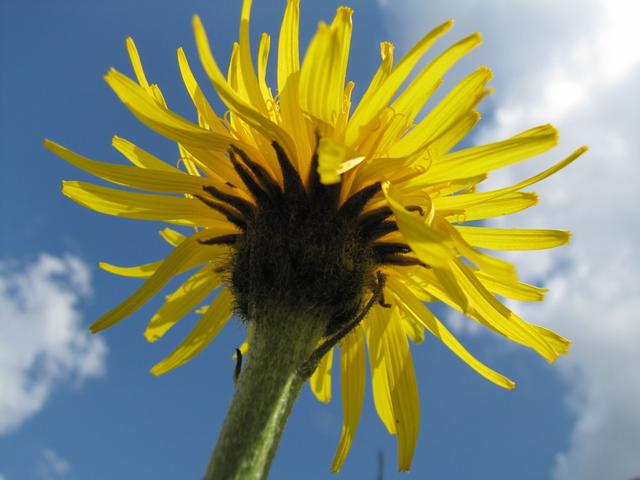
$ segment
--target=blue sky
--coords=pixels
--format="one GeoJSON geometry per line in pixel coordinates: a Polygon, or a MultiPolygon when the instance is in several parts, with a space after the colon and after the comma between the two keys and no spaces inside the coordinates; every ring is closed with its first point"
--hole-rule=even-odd
{"type": "MultiPolygon", "coordinates": [[[[108,332],[90,338],[85,326],[135,289],[136,281],[115,277],[97,268],[97,261],[134,264],[160,259],[169,250],[157,233],[163,225],[104,216],[78,207],[60,194],[61,179],[91,179],[41,148],[45,136],[94,159],[121,162],[109,143],[113,134],[124,136],[166,160],[177,159],[175,145],[140,126],[101,79],[111,65],[131,75],[124,42],[127,35],[134,36],[150,81],[160,84],[171,108],[190,118],[192,111],[178,72],[175,49],[182,45],[203,84],[191,30],[191,15],[201,14],[219,62],[224,64],[237,33],[239,2],[203,1],[0,1],[0,142],[3,232],[0,256],[0,291],[3,304],[0,319],[0,479],[198,478],[202,474],[232,393],[232,351],[244,339],[240,325],[230,325],[202,355],[182,368],[156,379],[147,370],[172,350],[194,323],[191,317],[158,344],[148,344],[141,335],[146,321],[161,301],[157,299],[108,332]],[[70,335],[47,342],[47,327],[70,335]]],[[[576,356],[554,367],[531,354],[450,320],[467,346],[480,358],[519,383],[511,393],[486,382],[432,338],[413,349],[422,407],[420,436],[412,470],[401,478],[467,479],[628,478],[640,472],[640,462],[627,452],[640,451],[640,419],[631,405],[640,399],[640,386],[635,373],[638,327],[628,321],[640,297],[631,272],[639,257],[627,248],[639,238],[633,203],[639,195],[620,181],[638,173],[629,153],[638,143],[626,124],[637,120],[638,103],[632,87],[638,76],[638,56],[617,61],[615,47],[626,42],[609,31],[626,32],[620,13],[628,5],[621,0],[603,13],[601,2],[591,0],[576,14],[576,1],[563,1],[550,18],[548,2],[487,3],[482,11],[469,2],[349,2],[356,11],[349,77],[362,86],[377,66],[379,40],[393,40],[402,52],[422,33],[452,15],[460,21],[450,41],[482,29],[488,45],[451,73],[456,78],[483,62],[495,70],[497,94],[485,104],[485,125],[472,141],[499,138],[550,120],[568,132],[555,159],[586,142],[595,151],[588,164],[548,182],[549,202],[540,205],[535,226],[570,227],[583,238],[554,256],[543,253],[521,259],[533,281],[544,281],[562,295],[550,298],[549,306],[534,305],[523,310],[529,320],[550,325],[575,340],[576,356]],[[600,437],[613,452],[597,478],[581,474],[592,469],[587,445],[600,437]],[[587,40],[567,23],[574,14],[596,40],[587,40]],[[592,278],[608,279],[605,294],[592,278]],[[585,48],[590,56],[586,67],[579,54],[585,48]],[[600,250],[608,242],[615,242],[614,252],[600,250]],[[594,258],[606,258],[604,268],[594,258]]],[[[328,406],[317,403],[306,387],[291,417],[273,467],[272,479],[330,479],[329,467],[340,432],[341,417],[338,384],[334,381],[334,398],[328,406]]],[[[376,478],[379,452],[383,453],[385,478],[396,478],[396,442],[377,419],[368,388],[360,426],[340,478],[376,478]]],[[[255,0],[251,33],[270,32],[274,46],[284,1],[255,0]]],[[[340,1],[304,2],[302,7],[302,33],[305,44],[320,19],[329,20],[340,1]]]]}

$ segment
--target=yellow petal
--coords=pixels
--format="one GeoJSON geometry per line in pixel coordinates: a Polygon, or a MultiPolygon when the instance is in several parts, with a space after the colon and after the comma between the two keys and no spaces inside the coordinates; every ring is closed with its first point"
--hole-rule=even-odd
{"type": "Polygon", "coordinates": [[[329,185],[339,183],[341,179],[339,172],[341,165],[348,159],[349,150],[345,145],[330,138],[326,137],[322,137],[319,142],[317,151],[318,155],[318,164],[317,173],[319,174],[321,183],[325,185],[329,185]]]}
{"type": "Polygon", "coordinates": [[[206,125],[216,132],[222,134],[226,133],[220,118],[216,114],[201,89],[194,76],[190,67],[183,49],[179,48],[177,51],[178,62],[183,81],[195,107],[204,120],[206,125]]]}
{"type": "MultiPolygon", "coordinates": [[[[244,149],[250,157],[264,160],[268,170],[274,178],[279,179],[279,168],[276,167],[277,163],[275,156],[272,151],[271,139],[267,142],[265,138],[248,123],[243,115],[231,108],[228,112],[229,123],[234,136],[251,146],[254,151],[244,149]]],[[[229,64],[227,78],[228,85],[239,100],[253,108],[248,91],[248,86],[242,73],[241,57],[239,44],[234,42],[229,64]]],[[[270,114],[266,118],[273,121],[274,117],[270,114]]],[[[256,111],[255,114],[259,116],[263,114],[256,111]]]]}
{"type": "MultiPolygon", "coordinates": [[[[570,155],[561,161],[549,168],[535,175],[508,187],[486,192],[480,192],[458,196],[462,198],[458,201],[470,206],[500,199],[502,196],[507,195],[539,182],[545,179],[571,164],[575,160],[588,151],[588,147],[582,146],[575,151],[570,155]]],[[[440,200],[446,203],[454,200],[447,200],[447,198],[453,199],[453,197],[445,197],[440,200]]]]}
{"type": "Polygon", "coordinates": [[[186,237],[182,234],[172,229],[167,227],[160,231],[159,233],[164,240],[168,243],[173,246],[177,246],[184,241],[186,237]]]}
{"type": "MultiPolygon", "coordinates": [[[[460,299],[451,294],[452,289],[442,282],[433,269],[430,270],[419,267],[406,267],[399,269],[389,269],[386,273],[397,277],[418,297],[433,297],[424,299],[428,301],[441,301],[445,304],[459,311],[464,313],[467,302],[466,298],[460,299]]],[[[456,286],[457,290],[461,287],[456,286]]],[[[455,276],[452,280],[455,281],[455,276]]]]}
{"type": "Polygon", "coordinates": [[[399,315],[401,319],[402,323],[403,330],[407,336],[411,339],[412,342],[418,344],[423,342],[425,338],[424,329],[423,325],[412,317],[406,314],[403,310],[399,310],[399,315]]]}
{"type": "MultiPolygon", "coordinates": [[[[378,146],[379,151],[387,151],[391,144],[395,141],[413,125],[413,121],[425,104],[441,83],[444,75],[453,65],[474,48],[480,44],[482,40],[480,34],[476,33],[463,39],[450,47],[425,67],[391,105],[390,109],[395,113],[385,129],[384,137],[378,146]]],[[[422,145],[414,145],[408,151],[418,150],[422,145]]]]}
{"type": "Polygon", "coordinates": [[[281,124],[284,129],[289,132],[294,142],[297,153],[291,160],[300,172],[302,178],[307,180],[311,157],[315,143],[313,139],[313,129],[308,127],[309,120],[303,113],[300,107],[299,94],[300,66],[299,61],[299,0],[288,0],[280,30],[278,52],[278,66],[277,77],[281,124]]]}
{"type": "MultiPolygon", "coordinates": [[[[179,143],[182,152],[186,151],[189,162],[194,164],[205,173],[208,181],[219,189],[224,191],[228,189],[229,182],[237,186],[236,190],[243,191],[244,185],[235,171],[228,157],[223,153],[212,150],[179,143]]],[[[235,145],[243,149],[254,158],[258,158],[253,150],[241,141],[234,141],[235,145]]]]}
{"type": "Polygon", "coordinates": [[[396,426],[394,417],[386,363],[388,362],[381,339],[383,331],[383,326],[389,322],[391,313],[389,309],[376,308],[375,305],[371,310],[368,316],[364,319],[362,324],[365,332],[371,373],[372,393],[376,410],[378,415],[390,434],[396,434],[396,426]]]}
{"type": "Polygon", "coordinates": [[[146,168],[141,168],[124,165],[116,165],[95,161],[77,154],[49,140],[45,140],[44,146],[71,164],[96,176],[116,184],[144,190],[169,193],[191,193],[202,194],[204,186],[211,183],[203,179],[183,173],[176,169],[171,171],[146,168]]]}
{"type": "MultiPolygon", "coordinates": [[[[247,88],[244,82],[244,77],[242,77],[239,53],[239,43],[234,42],[231,53],[227,73],[227,81],[229,85],[238,95],[241,98],[246,102],[250,102],[248,95],[247,88]]],[[[233,116],[233,112],[229,113],[233,116]]]]}
{"type": "Polygon", "coordinates": [[[202,175],[198,169],[198,163],[196,158],[182,145],[178,142],[178,150],[180,154],[180,161],[183,163],[186,170],[189,175],[198,177],[202,175]]]}
{"type": "Polygon", "coordinates": [[[446,72],[458,61],[470,51],[482,43],[482,39],[479,33],[475,33],[454,44],[441,54],[422,70],[396,100],[392,103],[391,107],[398,112],[408,115],[410,123],[421,109],[424,103],[429,97],[434,85],[439,82],[446,72]]]}
{"type": "MultiPolygon", "coordinates": [[[[480,113],[475,110],[473,110],[465,115],[445,131],[432,141],[429,145],[429,153],[432,158],[437,158],[447,153],[463,140],[481,119],[480,113]]],[[[463,176],[458,176],[458,178],[465,178],[472,175],[465,175],[463,176]]],[[[426,163],[430,165],[431,161],[426,163]]],[[[430,180],[429,183],[435,183],[430,180]]]]}
{"type": "Polygon", "coordinates": [[[127,267],[122,267],[103,262],[99,262],[99,267],[104,270],[113,274],[121,276],[137,278],[148,278],[156,271],[161,264],[161,261],[158,261],[137,266],[127,267]]]}
{"type": "Polygon", "coordinates": [[[314,117],[331,126],[335,125],[339,114],[342,110],[343,97],[350,44],[352,25],[351,21],[352,11],[345,7],[339,7],[334,20],[330,26],[320,22],[317,32],[311,41],[305,55],[300,74],[300,101],[302,109],[314,117]]]}
{"type": "MultiPolygon", "coordinates": [[[[435,191],[439,197],[434,197],[434,203],[442,197],[456,193],[460,195],[463,195],[468,192],[474,192],[479,184],[488,178],[488,174],[484,174],[475,176],[450,180],[444,182],[431,184],[425,191],[430,194],[435,191]]],[[[404,185],[403,184],[401,190],[405,190],[404,185]]]]}
{"type": "Polygon", "coordinates": [[[391,72],[374,94],[359,104],[351,118],[345,133],[345,142],[352,147],[366,130],[366,126],[373,121],[387,105],[407,78],[415,66],[434,43],[452,27],[453,21],[449,20],[427,34],[405,55],[391,72]]]}
{"type": "MultiPolygon", "coordinates": [[[[421,301],[432,303],[439,300],[425,288],[428,281],[424,280],[421,276],[414,274],[418,272],[423,273],[427,270],[420,267],[407,267],[403,268],[383,267],[382,270],[386,275],[396,277],[421,301]]],[[[424,331],[424,327],[420,324],[420,328],[424,331]]],[[[410,318],[403,311],[405,317],[410,318]]],[[[433,271],[429,273],[433,276],[433,271]]]]}
{"type": "Polygon", "coordinates": [[[441,197],[434,199],[434,205],[437,210],[441,211],[448,217],[451,222],[459,223],[490,218],[519,212],[537,204],[538,197],[535,193],[523,192],[512,192],[498,196],[486,199],[484,202],[478,202],[473,196],[477,194],[464,194],[441,197]],[[444,213],[449,211],[453,213],[444,213]]]}
{"type": "Polygon", "coordinates": [[[486,273],[478,270],[473,272],[485,287],[491,292],[502,296],[508,298],[521,301],[543,301],[547,289],[537,287],[520,282],[516,280],[508,281],[501,279],[497,279],[486,273]]]}
{"type": "Polygon", "coordinates": [[[211,250],[197,241],[207,237],[207,232],[199,232],[186,239],[167,256],[153,275],[126,300],[99,318],[90,328],[93,333],[110,327],[138,309],[160,290],[187,264],[201,264],[207,261],[211,250]]]}
{"type": "Polygon", "coordinates": [[[258,50],[258,81],[261,93],[264,99],[268,114],[272,121],[278,123],[277,107],[274,100],[271,90],[268,85],[266,79],[268,63],[268,59],[270,50],[270,37],[267,33],[262,33],[258,50]]]}
{"type": "MultiPolygon", "coordinates": [[[[494,202],[503,202],[505,198],[515,198],[513,193],[543,180],[569,165],[589,149],[585,146],[578,149],[566,158],[549,168],[535,175],[508,187],[490,191],[455,195],[453,196],[445,196],[435,199],[434,203],[438,209],[449,209],[475,207],[482,208],[482,205],[494,202]]],[[[443,194],[455,193],[455,191],[440,191],[443,194]]]]}
{"type": "Polygon", "coordinates": [[[360,104],[366,104],[384,83],[389,76],[393,68],[394,50],[394,45],[389,42],[381,42],[380,46],[381,62],[371,81],[369,83],[365,92],[360,100],[360,104]]]}
{"type": "Polygon", "coordinates": [[[328,403],[331,399],[331,370],[332,366],[334,349],[331,349],[320,361],[316,369],[313,373],[310,379],[310,386],[312,391],[318,400],[323,403],[328,403]]]}
{"type": "Polygon", "coordinates": [[[544,336],[540,334],[539,330],[531,326],[497,300],[491,295],[477,278],[473,274],[467,266],[455,258],[450,264],[453,273],[467,296],[471,305],[478,314],[477,319],[484,325],[502,334],[513,341],[533,349],[550,362],[557,359],[558,353],[547,341],[544,336]]]}
{"type": "Polygon", "coordinates": [[[176,168],[170,165],[129,141],[123,138],[116,136],[112,137],[112,146],[124,156],[133,164],[140,168],[159,170],[176,173],[182,173],[176,168]]]}
{"type": "MultiPolygon", "coordinates": [[[[401,193],[387,182],[384,182],[382,188],[383,192],[387,200],[389,205],[395,216],[398,227],[406,242],[421,260],[431,266],[446,266],[448,259],[452,257],[452,252],[447,247],[447,238],[430,226],[430,214],[427,213],[424,217],[420,216],[417,212],[408,212],[402,202],[402,198],[401,193]]],[[[427,205],[421,205],[428,213],[430,207],[427,205]]]]}
{"type": "Polygon", "coordinates": [[[138,82],[141,86],[147,90],[150,90],[150,86],[146,78],[141,62],[137,48],[134,41],[131,37],[127,37],[126,42],[127,49],[129,54],[131,63],[138,82]]]}
{"type": "Polygon", "coordinates": [[[552,331],[544,327],[533,324],[529,325],[540,335],[545,338],[545,340],[555,351],[559,355],[564,355],[569,353],[569,348],[571,341],[552,331]]]}
{"type": "MultiPolygon", "coordinates": [[[[118,266],[104,262],[99,263],[100,268],[111,273],[122,276],[140,278],[148,278],[155,272],[162,263],[162,261],[157,261],[137,266],[127,267],[118,266]]],[[[174,247],[181,243],[186,237],[180,233],[169,228],[165,228],[159,232],[165,241],[174,247]]],[[[195,267],[197,264],[193,265],[188,261],[178,273],[182,273],[195,267]]]]}
{"type": "Polygon", "coordinates": [[[535,250],[553,248],[566,244],[570,239],[570,232],[562,230],[536,229],[496,228],[465,226],[456,226],[455,228],[469,244],[477,247],[498,250],[535,250]]]}
{"type": "Polygon", "coordinates": [[[386,365],[392,404],[398,439],[398,470],[403,471],[409,470],[417,441],[420,421],[420,405],[412,358],[407,338],[402,330],[397,311],[397,307],[393,307],[390,321],[382,333],[381,338],[385,357],[387,358],[386,365]]]}
{"type": "Polygon", "coordinates": [[[458,151],[437,159],[430,167],[429,171],[425,175],[431,183],[452,179],[482,174],[538,155],[552,148],[557,144],[558,138],[557,130],[550,125],[543,125],[526,131],[507,140],[486,145],[473,147],[458,151]]]}
{"type": "Polygon", "coordinates": [[[507,261],[487,254],[479,251],[471,246],[463,237],[460,232],[445,220],[438,218],[437,224],[441,231],[446,232],[446,234],[451,240],[456,250],[463,256],[483,270],[495,277],[495,278],[507,281],[517,281],[517,274],[514,265],[507,261]]]}
{"type": "Polygon", "coordinates": [[[344,161],[339,167],[336,174],[341,175],[350,171],[359,165],[364,161],[365,157],[360,156],[360,157],[353,158],[349,160],[344,161]]]}
{"type": "Polygon", "coordinates": [[[184,340],[168,357],[157,364],[151,369],[151,373],[155,375],[161,375],[169,371],[182,365],[197,355],[206,348],[224,326],[231,317],[233,312],[233,298],[229,289],[223,289],[217,296],[207,310],[202,316],[194,328],[184,340]]]}
{"type": "Polygon", "coordinates": [[[152,317],[144,333],[145,338],[150,342],[154,342],[159,339],[183,317],[196,307],[203,299],[219,286],[220,282],[219,276],[215,273],[209,264],[189,278],[176,290],[165,298],[165,302],[152,317]]]}
{"type": "Polygon", "coordinates": [[[336,121],[334,133],[338,138],[342,138],[342,134],[346,128],[351,110],[351,98],[353,91],[355,87],[355,82],[349,81],[346,85],[344,89],[342,105],[341,109],[338,113],[338,116],[336,121]]]}
{"type": "Polygon", "coordinates": [[[252,0],[243,0],[241,12],[240,25],[239,57],[243,82],[247,89],[248,97],[252,105],[265,116],[267,111],[264,99],[261,93],[258,80],[251,55],[250,34],[250,19],[252,0]]]}
{"type": "Polygon", "coordinates": [[[125,191],[74,181],[64,181],[62,193],[77,203],[85,207],[104,214],[136,219],[149,220],[159,220],[181,225],[196,226],[206,226],[227,231],[230,225],[223,216],[203,204],[198,200],[181,197],[145,194],[125,191]]]}
{"type": "MultiPolygon", "coordinates": [[[[273,100],[273,98],[269,92],[270,91],[269,86],[267,83],[267,69],[269,62],[269,53],[271,50],[271,38],[267,33],[263,33],[260,37],[260,42],[258,45],[258,83],[260,86],[260,90],[266,102],[269,99],[273,100]]],[[[271,108],[267,104],[267,109],[271,114],[271,108]]]]}
{"type": "Polygon", "coordinates": [[[122,101],[140,121],[153,130],[177,142],[226,152],[232,140],[229,136],[204,129],[180,116],[159,104],[144,89],[128,78],[112,68],[105,77],[106,81],[122,101]]]}
{"type": "Polygon", "coordinates": [[[481,67],[465,78],[432,110],[412,129],[390,148],[390,156],[399,157],[408,155],[419,148],[424,144],[428,143],[446,131],[472,110],[486,92],[485,88],[486,84],[492,77],[491,71],[486,67],[481,67]]]}
{"type": "Polygon", "coordinates": [[[287,0],[287,4],[280,29],[278,48],[278,59],[277,80],[279,93],[283,91],[291,75],[300,70],[299,57],[299,0],[287,0]]]}
{"type": "Polygon", "coordinates": [[[150,92],[152,97],[158,105],[164,108],[165,109],[167,109],[167,105],[163,95],[158,85],[153,83],[150,87],[150,92]]]}
{"type": "Polygon", "coordinates": [[[465,312],[467,311],[467,299],[450,271],[449,262],[455,258],[454,251],[454,240],[450,234],[444,227],[451,228],[448,223],[437,217],[428,195],[422,195],[420,205],[422,212],[409,212],[403,205],[411,205],[396,188],[386,182],[382,186],[382,190],[395,217],[403,240],[410,246],[418,258],[431,268],[433,274],[437,280],[443,287],[448,297],[465,312]]]}
{"type": "Polygon", "coordinates": [[[341,350],[340,356],[341,372],[341,389],[343,413],[343,425],[340,440],[332,464],[331,469],[334,473],[339,471],[348,453],[359,423],[364,395],[365,383],[365,351],[362,327],[359,325],[343,339],[340,346],[341,350]]]}
{"type": "Polygon", "coordinates": [[[222,101],[235,113],[242,117],[242,119],[263,134],[267,138],[277,141],[291,157],[295,159],[295,152],[291,138],[288,133],[257,110],[254,106],[249,104],[240,97],[231,89],[212,55],[206,33],[199,17],[194,15],[193,24],[196,41],[201,62],[222,101]]]}
{"type": "Polygon", "coordinates": [[[455,354],[477,372],[490,381],[504,388],[511,389],[515,388],[515,383],[491,369],[479,361],[468,352],[447,329],[420,300],[415,297],[401,282],[394,278],[388,278],[386,284],[390,290],[394,292],[398,300],[398,304],[405,312],[424,325],[432,334],[438,338],[455,354]]]}
{"type": "Polygon", "coordinates": [[[588,151],[588,146],[583,146],[579,148],[566,158],[549,168],[525,180],[508,187],[492,192],[486,192],[489,193],[500,194],[507,193],[522,189],[539,182],[547,178],[569,165],[583,154],[588,151]]]}

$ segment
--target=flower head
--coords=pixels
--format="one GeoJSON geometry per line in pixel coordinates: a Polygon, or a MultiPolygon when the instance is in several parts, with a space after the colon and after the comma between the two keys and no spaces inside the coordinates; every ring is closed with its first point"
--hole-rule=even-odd
{"type": "MultiPolygon", "coordinates": [[[[107,164],[90,160],[48,140],[46,146],[72,164],[114,184],[151,193],[110,188],[77,181],[64,181],[63,193],[81,205],[109,215],[166,222],[196,229],[189,236],[167,228],[159,233],[173,248],[164,260],[129,268],[102,263],[100,267],[115,274],[146,279],[131,297],[102,316],[91,328],[96,332],[116,324],[158,293],[174,276],[196,269],[151,318],[144,335],[150,341],[158,340],[183,317],[215,293],[209,305],[196,311],[201,315],[195,328],[170,356],[151,368],[157,376],[183,364],[203,350],[235,312],[248,323],[249,333],[261,319],[255,312],[274,302],[314,311],[322,323],[324,351],[311,378],[311,388],[321,401],[329,401],[334,344],[339,347],[344,426],[332,468],[339,471],[349,449],[359,420],[365,385],[365,344],[369,359],[374,405],[387,430],[399,438],[399,469],[409,469],[418,436],[419,402],[409,344],[422,342],[426,331],[438,338],[474,370],[495,384],[511,390],[515,383],[473,358],[425,304],[439,301],[513,341],[532,349],[551,362],[568,351],[568,341],[550,330],[524,321],[500,302],[496,295],[522,301],[542,301],[545,290],[520,281],[512,264],[494,255],[493,251],[547,249],[565,244],[570,239],[567,231],[488,228],[471,222],[522,211],[536,204],[537,194],[523,190],[565,167],[586,150],[583,146],[564,160],[534,176],[502,189],[477,192],[476,187],[494,170],[538,155],[557,145],[557,131],[550,125],[539,126],[493,144],[453,150],[481,118],[475,107],[489,92],[490,69],[482,66],[467,76],[422,119],[418,116],[451,67],[482,41],[477,33],[458,41],[421,69],[416,67],[430,47],[453,26],[450,20],[431,31],[396,63],[393,44],[382,42],[380,65],[355,107],[351,100],[354,83],[346,81],[352,25],[350,8],[340,7],[330,25],[321,22],[300,63],[298,40],[299,0],[288,0],[278,40],[276,95],[266,82],[271,37],[262,34],[256,63],[252,57],[249,30],[251,0],[243,1],[238,42],[234,44],[226,76],[213,58],[200,18],[193,19],[200,60],[227,112],[218,117],[193,75],[183,49],[177,51],[181,76],[196,109],[197,122],[189,121],[169,109],[158,86],[148,82],[133,40],[126,39],[136,81],[113,69],[104,78],[127,107],[146,126],[177,143],[180,161],[175,167],[121,138],[113,137],[113,144],[134,166],[107,164]]],[[[250,334],[241,351],[249,348],[250,334]]]]}

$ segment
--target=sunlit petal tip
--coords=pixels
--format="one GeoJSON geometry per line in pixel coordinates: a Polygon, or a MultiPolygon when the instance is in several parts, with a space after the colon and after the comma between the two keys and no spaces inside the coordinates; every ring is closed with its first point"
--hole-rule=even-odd
{"type": "Polygon", "coordinates": [[[57,145],[56,143],[51,140],[47,138],[46,137],[43,141],[43,146],[48,149],[52,151],[54,151],[53,150],[52,146],[57,145]]]}
{"type": "Polygon", "coordinates": [[[565,231],[566,239],[565,244],[567,244],[571,242],[572,238],[572,232],[570,231],[565,231]]]}
{"type": "Polygon", "coordinates": [[[529,136],[533,138],[538,137],[543,138],[548,138],[553,141],[553,146],[557,145],[559,141],[559,131],[554,125],[550,124],[544,124],[526,131],[515,137],[516,138],[525,136],[529,136]]]}
{"type": "Polygon", "coordinates": [[[327,404],[331,401],[332,393],[332,367],[333,363],[334,349],[331,349],[321,360],[309,380],[309,384],[313,394],[321,403],[327,404]]]}
{"type": "Polygon", "coordinates": [[[157,341],[162,336],[157,335],[148,329],[142,334],[149,343],[153,343],[157,341]]]}
{"type": "Polygon", "coordinates": [[[455,19],[451,18],[445,21],[439,25],[433,30],[436,31],[442,31],[446,32],[452,28],[455,24],[455,19]]]}
{"type": "Polygon", "coordinates": [[[160,364],[158,364],[154,366],[149,370],[151,374],[153,374],[155,376],[160,376],[168,372],[169,370],[164,369],[160,364]]]}
{"type": "Polygon", "coordinates": [[[194,29],[203,30],[204,30],[204,28],[200,16],[196,14],[195,13],[192,17],[192,25],[194,29]]]}
{"type": "Polygon", "coordinates": [[[69,189],[74,186],[77,182],[72,180],[62,180],[61,183],[61,192],[66,196],[73,199],[69,193],[69,189]]]}
{"type": "Polygon", "coordinates": [[[340,15],[345,19],[351,21],[353,14],[353,9],[349,7],[345,6],[339,6],[336,11],[336,15],[340,15]]]}
{"type": "Polygon", "coordinates": [[[104,74],[103,78],[108,82],[115,76],[120,74],[121,75],[119,71],[114,67],[109,67],[109,68],[105,74],[104,74]]]}
{"type": "Polygon", "coordinates": [[[494,76],[492,69],[489,66],[485,65],[481,65],[478,70],[482,72],[485,78],[490,79],[492,79],[494,76]]]}
{"type": "Polygon", "coordinates": [[[381,55],[383,59],[390,53],[390,51],[394,50],[395,46],[392,42],[388,41],[383,41],[381,42],[380,43],[380,47],[381,55]]]}
{"type": "Polygon", "coordinates": [[[573,156],[576,158],[587,152],[589,150],[589,146],[588,145],[584,145],[575,150],[577,151],[575,151],[572,155],[573,156]]]}

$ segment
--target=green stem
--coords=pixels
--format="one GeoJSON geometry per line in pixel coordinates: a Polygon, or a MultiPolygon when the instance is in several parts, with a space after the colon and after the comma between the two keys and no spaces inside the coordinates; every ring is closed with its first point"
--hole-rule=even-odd
{"type": "Polygon", "coordinates": [[[236,386],[236,391],[215,447],[205,476],[205,480],[257,480],[266,478],[283,430],[294,403],[307,378],[300,367],[310,356],[324,329],[324,322],[312,316],[269,311],[256,324],[252,339],[247,363],[243,368],[236,386]]]}

